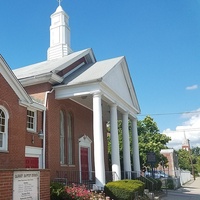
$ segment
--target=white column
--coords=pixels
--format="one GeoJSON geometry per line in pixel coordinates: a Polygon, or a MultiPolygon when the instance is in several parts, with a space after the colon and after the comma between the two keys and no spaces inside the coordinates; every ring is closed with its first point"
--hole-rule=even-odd
{"type": "Polygon", "coordinates": [[[126,174],[129,176],[124,178],[128,178],[130,176],[131,170],[130,152],[130,144],[129,135],[128,118],[128,113],[124,113],[123,116],[122,126],[123,138],[123,158],[124,172],[129,172],[126,174]]]}
{"type": "Polygon", "coordinates": [[[138,138],[137,125],[137,119],[133,119],[132,122],[132,137],[133,143],[132,141],[133,149],[133,159],[134,167],[134,171],[136,171],[138,176],[140,176],[140,165],[139,150],[138,138]]]}
{"type": "Polygon", "coordinates": [[[111,126],[111,152],[112,168],[112,172],[116,173],[116,176],[114,176],[114,180],[121,180],[121,169],[120,164],[119,147],[118,130],[117,112],[117,106],[116,104],[112,104],[110,108],[111,114],[110,118],[111,126]]]}
{"type": "Polygon", "coordinates": [[[96,186],[100,188],[104,187],[105,183],[105,171],[104,152],[103,131],[102,122],[102,113],[101,98],[101,94],[99,93],[93,95],[93,128],[94,146],[94,152],[95,166],[95,170],[96,186]]]}

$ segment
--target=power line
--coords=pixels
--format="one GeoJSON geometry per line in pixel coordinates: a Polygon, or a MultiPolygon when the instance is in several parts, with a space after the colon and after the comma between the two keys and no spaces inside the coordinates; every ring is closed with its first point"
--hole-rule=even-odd
{"type": "Polygon", "coordinates": [[[187,132],[185,133],[196,131],[200,131],[200,128],[187,128],[185,129],[171,130],[165,130],[162,132],[167,133],[180,132],[187,132]]]}
{"type": "Polygon", "coordinates": [[[140,114],[137,116],[154,116],[169,115],[173,115],[188,114],[196,114],[200,113],[200,109],[199,111],[192,111],[178,112],[164,113],[159,113],[145,114],[140,114]]]}

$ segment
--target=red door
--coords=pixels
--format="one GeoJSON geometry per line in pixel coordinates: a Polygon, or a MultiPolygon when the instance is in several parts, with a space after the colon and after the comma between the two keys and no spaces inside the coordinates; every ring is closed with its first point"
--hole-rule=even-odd
{"type": "Polygon", "coordinates": [[[89,178],[89,174],[88,159],[88,148],[81,147],[81,170],[82,180],[88,180],[89,178]]]}
{"type": "Polygon", "coordinates": [[[39,168],[39,159],[36,157],[26,157],[25,160],[25,167],[28,168],[39,168]]]}

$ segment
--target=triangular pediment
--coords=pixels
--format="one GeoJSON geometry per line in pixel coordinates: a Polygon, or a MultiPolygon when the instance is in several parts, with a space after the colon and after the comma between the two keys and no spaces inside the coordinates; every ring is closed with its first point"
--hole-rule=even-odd
{"type": "MultiPolygon", "coordinates": [[[[140,113],[140,109],[133,84],[130,75],[126,61],[124,57],[119,57],[110,59],[97,62],[92,64],[88,64],[83,66],[68,76],[64,79],[62,85],[58,85],[55,89],[56,93],[56,99],[65,98],[73,98],[73,100],[81,104],[84,102],[77,97],[82,96],[94,93],[97,91],[102,92],[104,97],[107,98],[108,101],[117,103],[123,107],[124,111],[130,112],[134,115],[140,113]]],[[[85,102],[85,106],[92,109],[91,105],[92,105],[91,101],[85,102]]]]}
{"type": "Polygon", "coordinates": [[[108,86],[111,90],[127,103],[132,107],[134,107],[139,113],[140,111],[140,109],[135,91],[134,86],[131,79],[127,64],[124,57],[122,57],[120,61],[104,76],[102,82],[108,86]]]}

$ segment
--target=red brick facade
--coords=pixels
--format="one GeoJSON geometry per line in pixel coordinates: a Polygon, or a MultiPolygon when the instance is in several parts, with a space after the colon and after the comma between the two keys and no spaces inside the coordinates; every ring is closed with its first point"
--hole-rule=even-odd
{"type": "Polygon", "coordinates": [[[171,176],[173,177],[176,176],[176,171],[178,168],[178,158],[175,151],[173,150],[175,149],[162,149],[161,151],[161,155],[162,153],[167,159],[168,160],[167,167],[165,167],[165,172],[171,176]]]}
{"type": "MultiPolygon", "coordinates": [[[[46,118],[46,158],[45,160],[46,168],[51,170],[50,173],[51,179],[56,178],[56,171],[80,171],[79,158],[79,139],[85,135],[92,141],[91,146],[91,157],[92,171],[94,171],[93,136],[93,112],[88,109],[69,99],[60,100],[56,100],[54,91],[48,94],[46,93],[52,90],[52,85],[49,83],[42,83],[44,84],[29,86],[24,88],[29,95],[34,99],[44,104],[45,96],[47,94],[47,100],[46,107],[47,105],[46,118]],[[74,165],[60,165],[60,111],[62,110],[64,114],[71,113],[73,120],[73,160],[74,165]]],[[[37,129],[36,133],[27,132],[27,107],[23,106],[19,104],[19,98],[8,83],[0,73],[0,85],[1,89],[0,100],[0,105],[5,107],[7,110],[9,115],[8,130],[8,151],[0,152],[0,169],[4,169],[25,168],[25,146],[43,148],[42,140],[38,137],[37,133],[43,128],[43,111],[37,111],[37,129]]],[[[106,132],[105,123],[104,125],[104,130],[105,152],[107,152],[106,132]]],[[[106,170],[108,170],[108,162],[107,153],[105,153],[105,162],[106,170]]]]}
{"type": "MultiPolygon", "coordinates": [[[[79,160],[79,145],[78,141],[84,134],[90,138],[93,141],[93,112],[86,108],[69,99],[60,100],[56,100],[54,91],[48,94],[47,98],[46,129],[46,139],[47,137],[46,144],[46,168],[51,169],[51,179],[56,178],[56,171],[69,171],[71,170],[76,171],[80,171],[79,160]],[[73,158],[74,164],[69,166],[70,165],[61,165],[60,162],[60,113],[61,109],[66,115],[69,111],[72,115],[73,121],[73,132],[74,136],[73,141],[74,141],[73,146],[73,158]]],[[[25,88],[28,93],[33,96],[39,98],[43,101],[45,91],[46,92],[51,91],[50,84],[42,84],[41,86],[35,85],[37,86],[30,86],[25,88]]],[[[92,168],[94,172],[94,167],[93,142],[92,145],[92,150],[91,154],[92,160],[92,168]]],[[[105,135],[105,152],[107,150],[106,133],[105,135]]],[[[108,160],[106,156],[106,170],[108,170],[108,160]]]]}
{"type": "MultiPolygon", "coordinates": [[[[27,132],[27,108],[21,105],[19,105],[19,98],[8,83],[0,73],[0,85],[1,89],[0,98],[0,105],[4,107],[8,112],[9,116],[8,125],[8,151],[0,151],[0,169],[4,168],[8,169],[17,168],[24,168],[25,166],[25,146],[43,147],[42,146],[42,141],[36,135],[34,138],[34,144],[32,144],[32,138],[35,133],[33,133],[27,132]]],[[[39,131],[42,127],[42,112],[38,111],[37,114],[37,131],[39,131]]]]}

